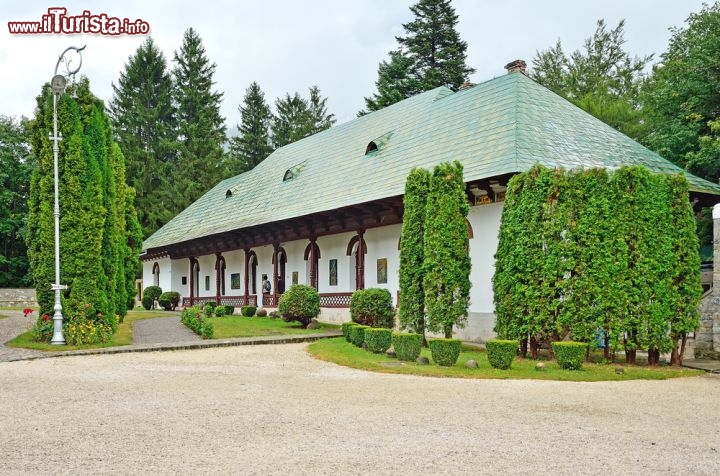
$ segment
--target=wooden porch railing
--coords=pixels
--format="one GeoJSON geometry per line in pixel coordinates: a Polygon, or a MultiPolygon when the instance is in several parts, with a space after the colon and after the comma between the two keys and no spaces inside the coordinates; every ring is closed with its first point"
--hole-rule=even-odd
{"type": "MultiPolygon", "coordinates": [[[[244,305],[257,305],[257,297],[254,295],[250,295],[246,303],[245,296],[221,296],[220,301],[220,305],[231,305],[235,307],[240,307],[244,305]]],[[[204,296],[202,297],[196,297],[191,300],[189,297],[183,297],[182,302],[182,307],[188,307],[194,305],[203,305],[210,302],[215,303],[217,298],[213,296],[204,296]]]]}

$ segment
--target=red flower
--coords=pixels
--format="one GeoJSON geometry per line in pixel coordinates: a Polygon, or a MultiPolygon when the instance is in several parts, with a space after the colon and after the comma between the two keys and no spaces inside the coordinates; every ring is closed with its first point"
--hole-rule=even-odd
{"type": "Polygon", "coordinates": [[[50,320],[50,316],[48,314],[44,314],[43,316],[43,320],[46,321],[50,320]]]}
{"type": "Polygon", "coordinates": [[[23,309],[24,317],[26,317],[33,312],[34,312],[34,310],[30,308],[25,308],[23,309]]]}

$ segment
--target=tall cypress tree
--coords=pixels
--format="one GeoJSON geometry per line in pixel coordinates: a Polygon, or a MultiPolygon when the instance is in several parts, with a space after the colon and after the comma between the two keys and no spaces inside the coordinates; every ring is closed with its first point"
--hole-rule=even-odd
{"type": "Polygon", "coordinates": [[[128,60],[117,84],[112,84],[114,95],[109,105],[113,128],[125,158],[127,181],[136,191],[135,204],[144,235],[148,236],[172,218],[178,212],[175,197],[171,197],[167,189],[168,177],[176,158],[176,114],[171,95],[172,83],[165,58],[152,39],[148,38],[128,60]]]}
{"type": "Polygon", "coordinates": [[[399,281],[400,292],[399,317],[401,326],[416,333],[425,334],[425,300],[423,284],[424,276],[424,245],[423,240],[425,227],[426,207],[430,175],[426,169],[413,169],[407,177],[405,188],[403,220],[401,238],[399,281]]]}
{"type": "Polygon", "coordinates": [[[382,62],[378,70],[378,91],[370,98],[365,98],[368,111],[373,111],[407,98],[417,93],[430,90],[440,86],[446,86],[452,89],[458,89],[475,70],[466,65],[467,42],[461,40],[457,29],[458,17],[449,0],[421,0],[410,8],[415,18],[404,25],[405,35],[396,37],[400,48],[390,53],[390,62],[382,62]]]}
{"type": "Polygon", "coordinates": [[[233,175],[239,174],[253,168],[273,152],[270,136],[270,129],[273,116],[269,106],[266,102],[264,94],[257,82],[253,82],[246,90],[243,102],[238,108],[241,116],[241,123],[238,127],[240,133],[238,137],[231,137],[230,142],[230,150],[228,163],[229,173],[233,175]]]}
{"type": "Polygon", "coordinates": [[[220,114],[220,106],[223,94],[213,90],[213,78],[216,68],[215,63],[210,63],[200,37],[194,29],[190,28],[184,34],[182,46],[174,56],[175,66],[173,70],[174,80],[173,96],[177,109],[179,148],[179,155],[177,165],[174,169],[173,182],[174,209],[177,214],[193,202],[225,176],[223,160],[224,156],[223,146],[226,141],[224,119],[220,114]]]}
{"type": "Polygon", "coordinates": [[[468,231],[466,220],[469,209],[465,188],[462,165],[458,162],[441,164],[435,167],[429,185],[424,233],[424,277],[423,284],[427,309],[427,328],[432,332],[442,332],[448,338],[452,337],[453,326],[463,326],[467,318],[469,303],[469,292],[471,284],[469,277],[471,266],[468,245],[468,231]]]}

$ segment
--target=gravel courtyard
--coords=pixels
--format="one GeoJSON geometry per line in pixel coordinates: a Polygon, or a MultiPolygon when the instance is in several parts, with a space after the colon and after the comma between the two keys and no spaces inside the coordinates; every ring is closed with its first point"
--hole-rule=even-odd
{"type": "Polygon", "coordinates": [[[304,344],[280,345],[60,358],[0,363],[0,474],[492,474],[720,474],[720,378],[714,376],[658,381],[583,383],[441,379],[367,373],[318,361],[307,355],[304,344]]]}

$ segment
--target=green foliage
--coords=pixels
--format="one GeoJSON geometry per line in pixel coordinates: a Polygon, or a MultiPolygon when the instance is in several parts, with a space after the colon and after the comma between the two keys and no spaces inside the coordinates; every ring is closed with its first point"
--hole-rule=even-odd
{"type": "Polygon", "coordinates": [[[180,293],[173,291],[168,291],[161,294],[158,298],[158,303],[164,310],[169,311],[174,311],[180,302],[180,293]]]}
{"type": "Polygon", "coordinates": [[[249,305],[245,305],[241,307],[241,315],[248,317],[251,317],[255,315],[257,308],[256,306],[249,305]]]}
{"type": "Polygon", "coordinates": [[[31,285],[32,281],[24,237],[28,211],[27,203],[30,190],[30,179],[37,166],[37,162],[29,146],[30,136],[27,123],[17,123],[12,118],[0,115],[0,287],[25,287],[31,285]]]}
{"type": "Polygon", "coordinates": [[[228,164],[230,175],[238,174],[252,169],[273,152],[273,148],[270,137],[270,130],[272,118],[272,112],[258,83],[253,81],[244,93],[243,104],[237,107],[241,117],[241,122],[238,126],[239,136],[230,138],[230,148],[228,164]]]}
{"type": "Polygon", "coordinates": [[[459,88],[475,70],[467,66],[466,61],[467,42],[461,40],[457,29],[458,17],[449,0],[420,0],[410,8],[414,16],[412,21],[403,25],[405,35],[396,37],[399,47],[390,53],[390,62],[383,61],[378,70],[377,92],[370,98],[365,98],[367,110],[372,112],[421,92],[444,86],[454,89],[459,88]]]}
{"type": "Polygon", "coordinates": [[[141,301],[142,305],[145,310],[149,310],[153,309],[154,303],[154,301],[150,296],[144,295],[141,301]]]}
{"type": "Polygon", "coordinates": [[[423,287],[424,273],[424,245],[423,241],[426,215],[426,205],[430,178],[430,174],[426,169],[416,169],[411,170],[406,181],[405,192],[403,199],[404,207],[401,241],[399,278],[400,296],[398,315],[401,327],[415,333],[425,334],[425,292],[423,287]]]}
{"type": "Polygon", "coordinates": [[[468,247],[468,231],[466,222],[469,206],[465,191],[462,166],[459,162],[445,163],[436,166],[431,177],[427,201],[424,234],[424,269],[425,273],[423,283],[427,313],[427,328],[433,332],[442,332],[448,338],[452,336],[453,326],[463,326],[467,317],[469,302],[470,281],[469,276],[471,266],[468,247]]]}
{"type": "Polygon", "coordinates": [[[367,345],[368,350],[374,353],[384,353],[389,349],[392,343],[392,330],[384,328],[366,328],[364,331],[364,341],[367,345]]]}
{"type": "Polygon", "coordinates": [[[349,343],[349,336],[350,328],[353,326],[357,325],[357,323],[351,321],[347,321],[347,322],[342,323],[341,327],[343,335],[349,343]]]}
{"type": "Polygon", "coordinates": [[[217,306],[216,302],[210,301],[211,302],[206,302],[203,306],[203,311],[206,315],[210,316],[214,315],[214,311],[217,306]]]}
{"type": "Polygon", "coordinates": [[[394,328],[394,320],[395,312],[392,305],[392,298],[390,293],[387,289],[375,288],[367,288],[369,289],[356,290],[351,297],[350,308],[351,319],[357,323],[371,327],[390,328],[394,328]]]}
{"type": "Polygon", "coordinates": [[[565,55],[559,39],[554,47],[537,53],[532,62],[534,66],[530,76],[541,84],[569,100],[604,122],[629,136],[637,138],[643,135],[643,118],[637,107],[639,88],[644,76],[643,72],[652,59],[652,55],[641,58],[633,58],[623,49],[625,20],[621,20],[616,28],[608,31],[603,19],[597,21],[597,28],[592,37],[586,39],[583,50],[577,50],[569,55],[565,55]]]}
{"type": "Polygon", "coordinates": [[[272,117],[272,143],[275,148],[279,148],[331,127],[336,121],[333,114],[327,114],[326,99],[322,98],[318,87],[314,86],[310,88],[310,100],[301,97],[296,91],[292,97],[289,93],[283,98],[278,98],[275,103],[276,114],[272,117]]]}
{"type": "Polygon", "coordinates": [[[435,363],[441,366],[453,366],[457,362],[461,349],[461,341],[457,339],[431,339],[427,342],[431,351],[432,358],[435,363]]]}
{"type": "Polygon", "coordinates": [[[223,147],[226,141],[224,118],[219,114],[223,94],[213,90],[216,65],[208,60],[200,35],[192,28],[188,28],[185,32],[180,50],[175,52],[174,61],[172,98],[177,107],[177,134],[179,138],[177,164],[171,168],[172,178],[168,188],[173,192],[173,206],[177,213],[185,209],[224,177],[226,172],[223,162],[224,156],[223,147]]]}
{"type": "Polygon", "coordinates": [[[490,340],[485,343],[488,361],[493,368],[506,370],[510,368],[515,357],[517,355],[519,343],[517,340],[490,340]]]}
{"type": "Polygon", "coordinates": [[[582,368],[582,364],[584,360],[588,343],[565,341],[563,342],[552,342],[552,348],[559,366],[563,369],[570,370],[578,370],[582,368]]]}
{"type": "Polygon", "coordinates": [[[398,359],[404,361],[414,361],[420,354],[423,343],[423,335],[414,333],[402,333],[394,332],[392,335],[392,346],[398,359]]]}
{"type": "Polygon", "coordinates": [[[300,322],[303,328],[306,328],[311,319],[315,318],[320,312],[320,300],[319,295],[316,289],[306,285],[297,284],[292,286],[285,293],[281,295],[278,305],[278,311],[286,321],[296,321],[300,322]]]}
{"type": "Polygon", "coordinates": [[[212,323],[196,305],[183,310],[181,317],[181,322],[190,329],[204,339],[212,338],[214,332],[214,328],[212,323]]]}
{"type": "Polygon", "coordinates": [[[146,287],[143,292],[143,296],[147,296],[151,298],[153,300],[158,299],[163,293],[162,289],[158,286],[151,285],[151,286],[146,287]]]}
{"type": "Polygon", "coordinates": [[[221,317],[225,316],[226,312],[226,307],[221,305],[222,306],[216,306],[214,310],[214,315],[217,317],[221,317]]]}
{"type": "Polygon", "coordinates": [[[224,315],[229,316],[233,315],[235,311],[235,309],[233,305],[226,305],[222,306],[222,305],[218,307],[224,307],[225,311],[224,310],[224,315]]]}
{"type": "Polygon", "coordinates": [[[622,344],[632,362],[635,350],[645,348],[654,355],[676,349],[697,324],[697,306],[700,295],[698,246],[686,180],[683,176],[654,175],[640,167],[623,167],[610,176],[604,170],[553,171],[537,166],[510,179],[500,228],[496,267],[493,283],[497,317],[496,330],[499,337],[545,343],[561,340],[568,335],[579,341],[594,343],[599,329],[606,337],[606,353],[622,344]]]}
{"type": "Polygon", "coordinates": [[[659,154],[693,173],[714,183],[720,178],[720,163],[718,159],[718,127],[720,96],[720,77],[717,73],[717,63],[716,58],[720,57],[720,3],[715,2],[710,5],[704,5],[699,12],[690,14],[684,27],[671,29],[672,34],[667,51],[661,55],[661,62],[654,67],[652,75],[644,85],[641,96],[642,110],[651,132],[644,142],[659,154]]]}
{"type": "Polygon", "coordinates": [[[357,324],[348,328],[348,341],[357,347],[361,347],[365,341],[365,330],[371,328],[368,326],[357,324]]]}
{"type": "Polygon", "coordinates": [[[117,84],[113,84],[113,97],[109,105],[113,128],[126,161],[127,182],[135,190],[134,203],[143,235],[147,237],[167,222],[182,209],[169,190],[172,170],[171,166],[177,157],[177,118],[171,95],[172,82],[164,55],[149,37],[128,60],[117,84]]]}

